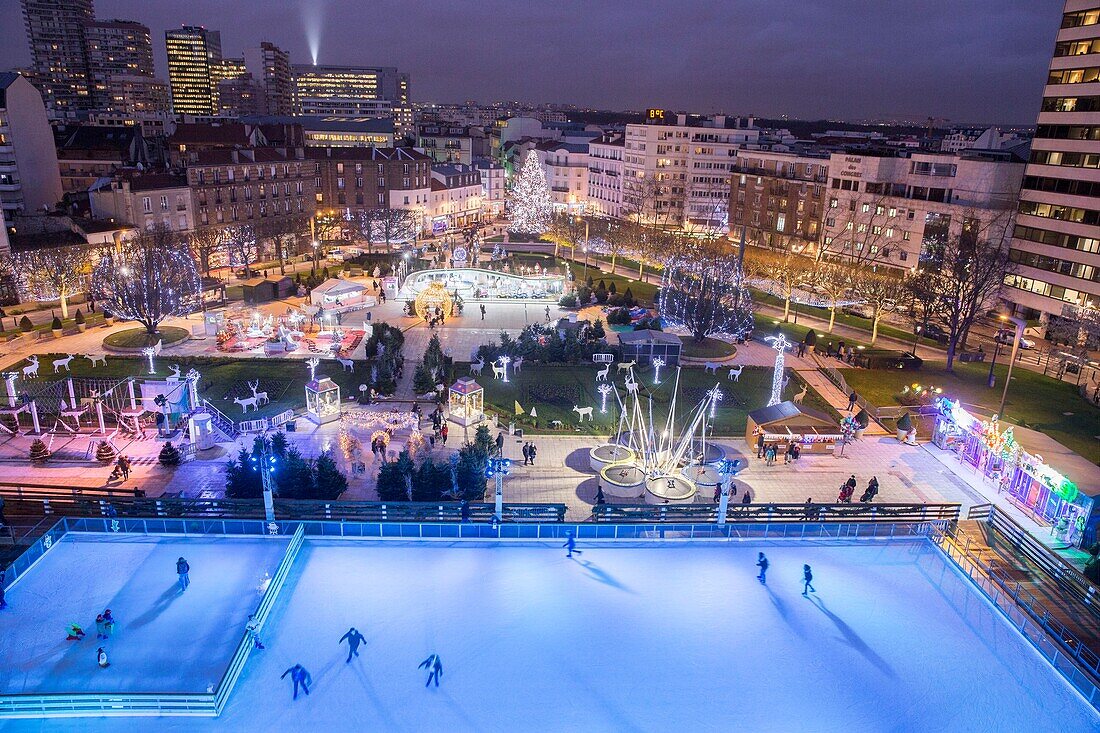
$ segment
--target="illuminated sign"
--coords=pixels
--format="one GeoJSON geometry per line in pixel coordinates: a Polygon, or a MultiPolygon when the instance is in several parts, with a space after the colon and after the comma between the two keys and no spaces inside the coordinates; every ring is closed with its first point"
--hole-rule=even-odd
{"type": "Polygon", "coordinates": [[[657,108],[649,108],[646,112],[646,116],[647,120],[658,121],[663,121],[665,118],[665,110],[657,108]]]}

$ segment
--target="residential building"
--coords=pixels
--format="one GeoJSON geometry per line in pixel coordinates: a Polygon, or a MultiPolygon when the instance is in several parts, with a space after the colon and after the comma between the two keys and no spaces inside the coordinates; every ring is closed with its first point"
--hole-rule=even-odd
{"type": "Polygon", "coordinates": [[[388,117],[392,118],[394,105],[407,105],[409,101],[409,76],[393,67],[372,67],[317,65],[293,65],[295,104],[298,115],[334,115],[388,117]]]}
{"type": "Polygon", "coordinates": [[[211,115],[217,114],[217,93],[214,69],[222,61],[222,52],[220,32],[206,29],[200,26],[185,26],[164,32],[173,110],[176,114],[211,115]]]}
{"type": "Polygon", "coordinates": [[[731,238],[738,238],[744,228],[747,244],[791,250],[815,254],[820,235],[825,196],[828,184],[829,154],[822,152],[774,152],[766,150],[740,149],[737,153],[731,182],[729,208],[729,229],[731,238]]]}
{"type": "Polygon", "coordinates": [[[23,15],[31,52],[34,80],[52,116],[65,117],[79,111],[91,109],[92,93],[85,42],[84,24],[94,20],[94,0],[22,0],[23,15]]]}
{"type": "Polygon", "coordinates": [[[216,149],[197,152],[189,160],[186,176],[191,195],[195,226],[249,224],[259,228],[272,228],[282,223],[292,226],[311,216],[316,208],[315,183],[317,176],[317,164],[305,157],[299,148],[255,148],[216,149]]]}
{"type": "Polygon", "coordinates": [[[430,206],[431,174],[431,158],[411,148],[355,147],[306,148],[306,158],[316,167],[315,204],[317,209],[341,211],[350,216],[362,211],[383,208],[415,210],[419,220],[430,206]]]}
{"type": "Polygon", "coordinates": [[[506,195],[505,194],[505,169],[489,157],[475,159],[473,165],[479,172],[482,188],[482,201],[483,219],[492,220],[504,217],[506,195]]]}
{"type": "Polygon", "coordinates": [[[195,160],[198,153],[220,150],[230,150],[238,148],[269,147],[298,148],[305,144],[302,128],[291,117],[283,120],[273,120],[269,123],[263,122],[230,122],[220,121],[209,123],[179,123],[167,140],[169,162],[172,166],[185,167],[195,160]]]}
{"type": "Polygon", "coordinates": [[[1100,3],[1095,0],[1067,0],[1053,55],[1021,192],[1011,253],[1018,270],[1007,279],[1004,297],[1013,304],[1016,314],[1048,322],[1062,317],[1064,307],[1100,308],[1100,70],[1100,3]]]}
{"type": "Polygon", "coordinates": [[[158,226],[174,231],[185,232],[195,229],[190,188],[186,176],[178,173],[144,173],[131,169],[107,178],[100,179],[89,189],[90,209],[95,219],[113,220],[140,228],[151,229],[158,226]]]}
{"type": "Polygon", "coordinates": [[[147,166],[151,161],[150,151],[139,126],[126,125],[114,127],[86,125],[81,125],[71,129],[59,130],[56,155],[63,189],[66,193],[86,192],[100,178],[112,176],[116,171],[140,165],[147,166]]]}
{"type": "Polygon", "coordinates": [[[834,153],[830,155],[821,252],[826,257],[854,258],[884,266],[916,270],[924,263],[935,261],[937,247],[977,227],[980,236],[992,239],[1010,237],[1012,213],[1019,191],[1025,161],[1009,151],[964,150],[958,154],[919,153],[906,150],[885,149],[855,153],[834,153]]]}
{"type": "Polygon", "coordinates": [[[589,143],[587,180],[588,184],[587,201],[587,208],[590,213],[616,218],[622,217],[622,191],[624,139],[622,133],[602,137],[589,143]]]}
{"type": "Polygon", "coordinates": [[[289,54],[271,42],[263,41],[259,46],[246,49],[244,57],[247,70],[251,76],[262,88],[265,105],[261,114],[284,116],[294,115],[294,86],[289,54]]]}
{"type": "Polygon", "coordinates": [[[230,118],[237,118],[244,116],[263,114],[267,106],[265,88],[253,78],[251,74],[246,73],[235,77],[219,80],[216,86],[217,91],[219,116],[230,118]]]}
{"type": "Polygon", "coordinates": [[[111,75],[104,106],[97,108],[103,112],[120,114],[129,123],[166,119],[170,106],[170,97],[168,85],[159,79],[143,75],[111,75]]]}
{"type": "MultiPolygon", "coordinates": [[[[164,101],[159,89],[164,84],[155,79],[153,53],[149,28],[141,23],[126,20],[86,21],[83,28],[93,109],[108,111],[119,110],[120,102],[150,109],[153,104],[164,101]],[[125,85],[126,89],[117,89],[121,85],[125,85]]],[[[149,111],[161,111],[169,109],[166,105],[149,111]]]]}
{"type": "Polygon", "coordinates": [[[459,164],[432,165],[431,176],[431,197],[430,206],[425,219],[425,230],[437,235],[461,229],[480,221],[482,213],[482,186],[478,169],[471,166],[459,164]]]}
{"type": "Polygon", "coordinates": [[[730,175],[739,147],[758,143],[760,130],[754,127],[754,118],[729,118],[722,116],[699,118],[679,114],[667,121],[662,116],[647,124],[630,124],[626,126],[623,159],[623,214],[643,219],[660,226],[725,233],[728,229],[728,207],[730,175]]]}
{"type": "Polygon", "coordinates": [[[61,200],[63,192],[54,140],[42,96],[27,79],[13,72],[0,72],[0,206],[5,226],[11,226],[16,215],[25,214],[51,209],[61,200]]]}
{"type": "Polygon", "coordinates": [[[311,147],[393,147],[395,143],[395,124],[391,119],[365,117],[321,116],[292,116],[253,115],[240,117],[240,123],[261,126],[265,129],[273,125],[295,125],[302,128],[304,137],[304,145],[311,147]]]}
{"type": "Polygon", "coordinates": [[[589,143],[541,142],[534,145],[534,151],[545,173],[555,210],[574,214],[584,213],[588,196],[589,143]]]}
{"type": "Polygon", "coordinates": [[[940,142],[940,152],[956,153],[966,149],[997,150],[1003,149],[1022,142],[1027,142],[1024,138],[1014,133],[1006,133],[995,127],[988,128],[953,128],[940,142]]]}
{"type": "Polygon", "coordinates": [[[480,128],[430,123],[423,123],[417,126],[417,134],[416,147],[422,149],[438,163],[456,163],[470,166],[475,158],[485,157],[489,154],[488,139],[484,131],[480,128]]]}

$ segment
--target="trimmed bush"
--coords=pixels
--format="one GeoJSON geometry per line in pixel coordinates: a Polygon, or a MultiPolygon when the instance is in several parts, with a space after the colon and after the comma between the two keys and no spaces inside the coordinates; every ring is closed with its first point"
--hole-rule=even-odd
{"type": "Polygon", "coordinates": [[[559,300],[559,306],[566,308],[575,308],[578,304],[577,295],[570,293],[562,296],[559,300]]]}
{"type": "Polygon", "coordinates": [[[806,333],[804,338],[804,342],[807,346],[811,347],[815,346],[818,337],[814,329],[810,328],[806,333]]]}
{"type": "Polygon", "coordinates": [[[61,319],[55,315],[51,323],[51,330],[60,330],[63,328],[61,319]]]}
{"type": "Polygon", "coordinates": [[[166,442],[159,453],[158,460],[161,465],[167,467],[172,467],[180,465],[181,457],[179,451],[171,442],[166,442]]]}
{"type": "Polygon", "coordinates": [[[77,325],[82,325],[86,323],[86,319],[81,310],[82,309],[77,309],[76,311],[74,320],[77,325]]]}
{"type": "Polygon", "coordinates": [[[29,332],[33,331],[34,327],[32,322],[28,316],[24,315],[19,321],[19,327],[21,331],[25,332],[29,332]]]}

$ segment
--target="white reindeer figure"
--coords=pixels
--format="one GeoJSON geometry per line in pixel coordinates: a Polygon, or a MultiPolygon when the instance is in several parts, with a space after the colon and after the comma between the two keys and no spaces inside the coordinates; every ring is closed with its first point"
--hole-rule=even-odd
{"type": "Polygon", "coordinates": [[[744,364],[735,368],[729,368],[727,379],[733,381],[738,382],[744,367],[744,364]]]}
{"type": "Polygon", "coordinates": [[[525,357],[521,356],[516,358],[512,365],[514,373],[520,373],[525,357]]]}
{"type": "Polygon", "coordinates": [[[506,366],[502,364],[500,366],[495,362],[490,364],[493,370],[494,378],[498,379],[502,379],[505,374],[506,366]]]}
{"type": "Polygon", "coordinates": [[[808,390],[808,385],[803,385],[802,390],[794,396],[792,400],[794,404],[802,404],[808,390]]]}
{"type": "Polygon", "coordinates": [[[609,363],[602,369],[597,371],[596,376],[596,382],[598,383],[607,380],[611,364],[609,363]]]}
{"type": "Polygon", "coordinates": [[[167,378],[170,380],[174,380],[178,381],[182,379],[181,370],[180,365],[170,365],[170,369],[173,373],[167,378]]]}
{"type": "Polygon", "coordinates": [[[708,372],[716,375],[717,370],[720,366],[720,363],[711,362],[707,361],[704,365],[705,372],[708,372]]]}
{"type": "Polygon", "coordinates": [[[66,372],[71,372],[70,364],[75,357],[73,354],[68,354],[66,358],[58,359],[52,361],[53,369],[53,373],[58,373],[60,368],[63,366],[66,372]]]}
{"type": "Polygon", "coordinates": [[[24,367],[22,370],[23,378],[25,379],[38,377],[39,363],[39,357],[36,355],[32,355],[26,359],[31,362],[29,366],[24,367]]]}
{"type": "Polygon", "coordinates": [[[259,379],[254,382],[248,382],[248,385],[253,394],[253,396],[257,401],[258,405],[266,404],[270,401],[266,391],[258,392],[257,390],[259,383],[259,379]]]}
{"type": "Polygon", "coordinates": [[[624,371],[629,371],[633,369],[636,365],[636,361],[632,361],[630,362],[621,362],[616,365],[618,374],[624,371]]]}
{"type": "Polygon", "coordinates": [[[344,371],[354,372],[354,362],[352,359],[348,359],[337,357],[336,359],[341,365],[344,371]]]}
{"type": "Polygon", "coordinates": [[[107,362],[106,354],[100,355],[89,354],[85,357],[90,360],[92,369],[96,367],[97,362],[101,362],[103,366],[106,366],[107,362]]]}
{"type": "Polygon", "coordinates": [[[477,362],[471,363],[469,369],[471,374],[475,374],[480,377],[482,374],[485,363],[483,357],[479,356],[477,362]]]}
{"type": "Polygon", "coordinates": [[[586,415],[591,423],[593,419],[593,407],[590,406],[582,408],[574,404],[573,411],[577,412],[579,422],[583,422],[586,415]]]}
{"type": "Polygon", "coordinates": [[[254,411],[258,410],[258,398],[254,396],[254,397],[242,399],[243,398],[234,398],[234,403],[241,405],[244,413],[247,413],[250,405],[254,411]]]}
{"type": "Polygon", "coordinates": [[[639,383],[628,377],[625,383],[626,391],[627,389],[628,394],[636,394],[639,387],[639,383]]]}

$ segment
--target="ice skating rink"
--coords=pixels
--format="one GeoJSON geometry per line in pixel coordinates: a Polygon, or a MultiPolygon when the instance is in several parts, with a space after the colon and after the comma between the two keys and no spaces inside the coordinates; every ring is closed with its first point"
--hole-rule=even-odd
{"type": "Polygon", "coordinates": [[[6,693],[59,692],[204,692],[211,683],[217,685],[240,640],[248,616],[260,602],[258,587],[264,572],[273,573],[286,549],[287,539],[210,539],[68,534],[8,594],[9,608],[0,613],[0,690],[6,693]],[[109,607],[116,619],[116,628],[107,642],[96,640],[95,617],[109,607]],[[191,585],[184,594],[179,591],[175,563],[181,555],[189,561],[191,585]],[[81,641],[65,641],[68,624],[76,622],[88,635],[81,641]],[[97,647],[106,649],[111,667],[100,670],[95,661],[97,647]]]}
{"type": "MultiPolygon", "coordinates": [[[[835,731],[848,733],[1013,731],[1073,733],[1098,730],[1100,718],[931,546],[921,543],[579,545],[585,554],[568,560],[557,546],[427,542],[307,541],[265,631],[267,649],[252,656],[221,719],[113,719],[6,723],[5,731],[586,731],[835,731]],[[291,683],[278,676],[298,662],[313,675],[312,694],[291,702],[291,683]],[[426,689],[418,664],[434,651],[444,664],[442,687],[426,689]],[[359,658],[345,665],[346,649],[337,640],[353,624],[368,638],[359,658]],[[757,583],[755,561],[762,548],[772,561],[766,588],[757,583]],[[802,598],[801,564],[812,564],[818,593],[802,598]]],[[[196,648],[219,628],[218,645],[239,631],[239,595],[212,607],[176,602],[149,623],[152,638],[163,634],[187,656],[180,661],[153,642],[118,663],[155,679],[202,678],[184,665],[198,659],[196,648]]],[[[67,567],[40,589],[65,590],[60,605],[104,587],[143,583],[152,601],[173,578],[122,555],[108,585],[67,567]]],[[[247,566],[263,552],[231,553],[213,544],[209,553],[228,566],[216,573],[246,587],[260,569],[247,566]]],[[[16,608],[1,615],[4,633],[12,629],[27,598],[15,592],[16,608]]],[[[203,562],[192,561],[194,584],[202,583],[203,562]]],[[[4,662],[20,648],[4,639],[4,662]]],[[[115,600],[105,589],[93,608],[115,600]]]]}

